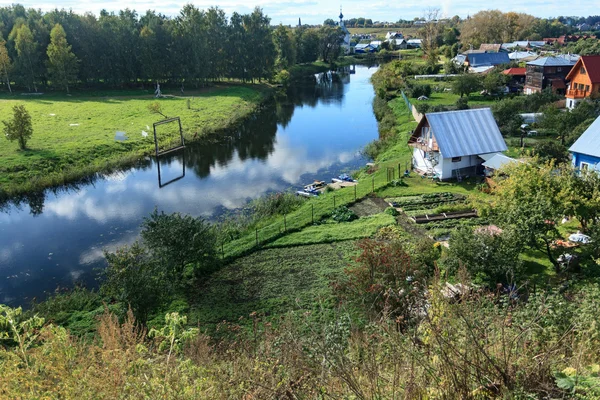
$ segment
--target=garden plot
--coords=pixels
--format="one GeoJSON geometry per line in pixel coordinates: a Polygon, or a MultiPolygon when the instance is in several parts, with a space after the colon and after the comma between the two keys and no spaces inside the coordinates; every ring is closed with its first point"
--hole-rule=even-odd
{"type": "MultiPolygon", "coordinates": [[[[391,198],[387,198],[386,201],[408,216],[413,217],[427,215],[472,211],[472,208],[464,195],[446,192],[409,196],[391,198]]],[[[425,230],[429,236],[436,239],[449,236],[452,231],[462,226],[476,227],[487,224],[487,220],[480,218],[465,218],[463,219],[451,219],[426,222],[420,221],[419,226],[425,230]]]]}

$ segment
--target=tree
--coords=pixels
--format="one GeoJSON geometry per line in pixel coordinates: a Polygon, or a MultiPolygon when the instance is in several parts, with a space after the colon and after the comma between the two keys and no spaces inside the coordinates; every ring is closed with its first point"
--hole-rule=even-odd
{"type": "Polygon", "coordinates": [[[335,27],[337,24],[333,19],[329,18],[324,21],[323,25],[335,27]]]}
{"type": "Polygon", "coordinates": [[[130,247],[119,248],[115,253],[105,253],[108,266],[102,273],[102,279],[101,292],[105,295],[118,301],[122,306],[122,311],[126,312],[130,306],[139,322],[145,323],[150,313],[158,305],[163,294],[168,293],[168,278],[156,260],[152,260],[145,248],[136,242],[130,247]]]}
{"type": "Polygon", "coordinates": [[[568,182],[564,177],[563,173],[557,173],[554,163],[544,164],[540,166],[529,163],[514,163],[504,168],[504,176],[495,178],[497,184],[494,189],[495,199],[491,213],[502,227],[514,230],[519,238],[526,245],[544,252],[557,271],[560,271],[560,266],[553,251],[552,241],[560,237],[557,228],[563,217],[569,214],[572,202],[569,191],[565,190],[568,182]]]}
{"type": "Polygon", "coordinates": [[[491,95],[495,95],[499,93],[501,89],[506,83],[506,76],[495,70],[485,75],[482,81],[482,87],[487,93],[491,95]]]}
{"type": "Polygon", "coordinates": [[[38,78],[38,74],[37,74],[39,54],[38,53],[38,44],[34,41],[34,37],[31,31],[27,25],[23,24],[18,28],[16,28],[15,43],[15,47],[17,51],[18,70],[22,73],[21,77],[25,84],[31,88],[32,86],[35,92],[37,92],[37,86],[36,82],[38,78]]]}
{"type": "Polygon", "coordinates": [[[218,266],[218,258],[216,252],[216,236],[211,226],[201,218],[195,218],[177,213],[171,214],[159,213],[155,210],[143,223],[141,235],[145,244],[153,256],[167,271],[166,275],[174,281],[181,281],[186,265],[191,264],[195,273],[205,272],[218,266]]]}
{"type": "Polygon", "coordinates": [[[9,92],[12,93],[10,82],[9,73],[11,71],[12,67],[11,59],[10,59],[6,45],[6,41],[2,37],[0,32],[0,76],[3,76],[7,85],[9,92]]]}
{"type": "Polygon", "coordinates": [[[480,79],[476,74],[472,74],[466,73],[467,74],[462,74],[456,77],[452,84],[452,88],[455,93],[460,94],[460,98],[467,94],[467,96],[471,93],[477,91],[481,88],[480,79]]]}
{"type": "Polygon", "coordinates": [[[341,53],[341,44],[343,40],[343,36],[342,30],[338,27],[333,27],[324,25],[318,31],[320,40],[319,43],[319,53],[322,60],[326,62],[331,63],[338,59],[341,53]]]}
{"type": "Polygon", "coordinates": [[[15,105],[13,108],[13,120],[3,121],[4,127],[4,133],[8,140],[12,141],[17,140],[21,150],[25,150],[27,142],[33,133],[32,122],[30,115],[23,105],[15,105]]]}
{"type": "Polygon", "coordinates": [[[533,155],[538,157],[539,161],[546,163],[552,161],[557,165],[565,163],[569,161],[569,153],[566,147],[559,143],[555,141],[544,141],[536,144],[533,149],[533,155]]]}
{"type": "Polygon", "coordinates": [[[148,104],[147,108],[150,113],[154,114],[158,114],[166,119],[169,117],[163,112],[162,105],[157,101],[154,102],[149,104],[148,104]]]}
{"type": "Polygon", "coordinates": [[[277,54],[277,59],[276,63],[279,69],[286,69],[290,66],[296,64],[296,52],[295,43],[293,39],[292,32],[287,28],[280,24],[273,32],[273,38],[277,54]]]}
{"type": "Polygon", "coordinates": [[[439,22],[440,8],[431,8],[426,11],[425,22],[426,20],[424,27],[420,30],[420,34],[423,38],[421,46],[427,58],[427,63],[430,70],[435,68],[438,62],[439,58],[438,48],[442,40],[441,36],[442,28],[442,24],[439,22]]]}
{"type": "Polygon", "coordinates": [[[453,232],[450,237],[447,255],[444,260],[444,265],[451,273],[456,274],[461,266],[467,269],[475,283],[484,284],[494,289],[497,283],[512,283],[519,274],[523,265],[519,257],[522,247],[520,239],[513,231],[508,230],[498,233],[487,231],[476,232],[471,227],[464,227],[453,232]]]}
{"type": "Polygon", "coordinates": [[[50,36],[50,43],[47,49],[48,63],[47,61],[49,75],[53,83],[66,89],[69,94],[69,83],[76,80],[78,68],[78,60],[72,51],[72,46],[68,44],[65,31],[60,24],[56,24],[52,30],[50,36]]]}

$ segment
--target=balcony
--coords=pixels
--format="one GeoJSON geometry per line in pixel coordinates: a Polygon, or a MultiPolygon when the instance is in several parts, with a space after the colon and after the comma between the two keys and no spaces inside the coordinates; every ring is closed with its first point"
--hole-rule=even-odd
{"type": "Polygon", "coordinates": [[[424,152],[429,152],[433,151],[435,152],[439,152],[439,149],[438,145],[436,141],[432,141],[432,143],[426,143],[426,141],[419,141],[413,139],[409,141],[408,145],[415,148],[422,150],[424,152]]]}
{"type": "Polygon", "coordinates": [[[590,92],[588,91],[576,89],[568,89],[566,93],[566,97],[569,98],[575,99],[579,99],[587,97],[590,95],[590,92]]]}

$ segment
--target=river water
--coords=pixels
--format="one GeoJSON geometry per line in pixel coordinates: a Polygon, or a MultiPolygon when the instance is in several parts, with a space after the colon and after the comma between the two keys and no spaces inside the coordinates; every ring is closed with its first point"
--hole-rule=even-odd
{"type": "Polygon", "coordinates": [[[27,306],[33,298],[42,299],[46,293],[80,283],[89,287],[95,287],[98,269],[104,266],[103,250],[113,250],[120,246],[133,243],[138,237],[140,224],[155,208],[167,212],[180,212],[213,219],[227,211],[242,207],[250,201],[267,193],[299,188],[315,179],[326,180],[364,165],[365,161],[358,153],[363,146],[377,137],[377,124],[372,111],[373,90],[370,79],[376,67],[356,66],[332,75],[320,76],[316,84],[304,84],[293,88],[286,99],[278,99],[248,121],[237,131],[206,142],[190,145],[182,152],[161,158],[159,165],[150,157],[132,168],[108,175],[101,175],[80,184],[30,196],[18,204],[11,203],[0,212],[0,303],[27,306]]]}

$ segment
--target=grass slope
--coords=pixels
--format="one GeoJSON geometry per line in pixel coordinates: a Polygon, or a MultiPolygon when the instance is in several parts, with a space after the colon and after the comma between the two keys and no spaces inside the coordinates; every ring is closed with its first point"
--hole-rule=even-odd
{"type": "Polygon", "coordinates": [[[191,323],[199,322],[201,326],[209,326],[224,321],[236,321],[241,317],[248,317],[251,312],[263,313],[270,316],[284,313],[293,309],[304,308],[309,309],[321,301],[330,301],[331,295],[330,282],[339,275],[357,253],[354,241],[326,244],[319,244],[287,248],[265,249],[239,259],[213,275],[200,291],[191,308],[191,323]]]}
{"type": "Polygon", "coordinates": [[[233,126],[256,109],[257,105],[264,97],[259,87],[254,88],[242,86],[221,86],[195,93],[189,93],[184,97],[169,97],[157,100],[152,96],[152,91],[87,93],[75,93],[71,96],[60,94],[52,94],[33,97],[0,97],[0,114],[4,120],[12,114],[12,107],[17,104],[24,104],[32,117],[34,132],[26,151],[20,151],[16,142],[4,141],[0,147],[0,196],[4,192],[10,194],[62,183],[70,179],[101,170],[109,166],[137,158],[152,151],[154,146],[152,128],[153,123],[161,120],[162,116],[149,113],[147,106],[156,101],[160,102],[164,114],[170,117],[180,116],[186,139],[190,139],[233,126]],[[130,139],[120,142],[115,140],[115,131],[124,131],[130,139]],[[142,137],[142,130],[148,133],[147,137],[142,137]],[[190,110],[186,107],[190,99],[190,110]]]}
{"type": "Polygon", "coordinates": [[[354,221],[345,223],[329,222],[319,225],[311,226],[300,231],[289,234],[280,238],[267,246],[269,247],[282,247],[321,243],[328,243],[369,237],[373,235],[382,227],[395,224],[395,219],[392,215],[382,213],[376,215],[364,217],[354,221]]]}

